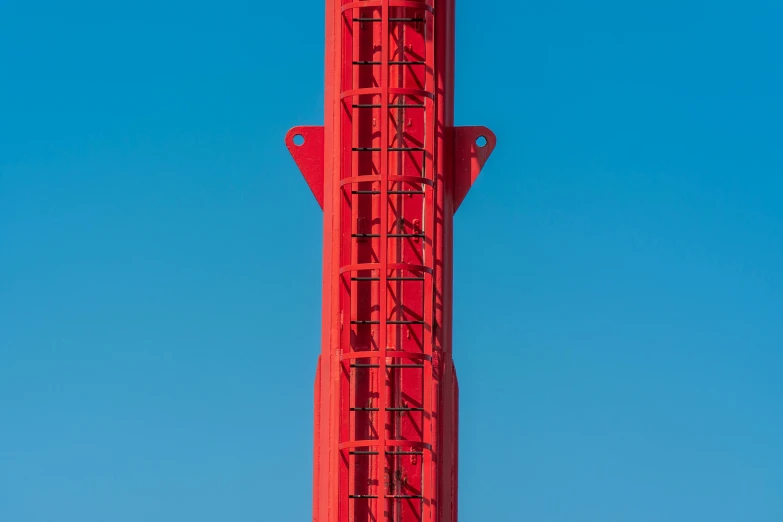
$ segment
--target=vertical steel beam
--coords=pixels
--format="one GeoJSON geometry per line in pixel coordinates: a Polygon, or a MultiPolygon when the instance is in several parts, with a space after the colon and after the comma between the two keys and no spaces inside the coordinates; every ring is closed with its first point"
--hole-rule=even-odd
{"type": "Polygon", "coordinates": [[[325,125],[294,127],[286,135],[286,144],[324,213],[322,346],[315,381],[313,516],[315,522],[457,522],[457,459],[458,389],[451,351],[453,216],[495,146],[495,136],[485,127],[455,127],[453,123],[454,64],[454,0],[326,0],[325,91],[325,125]]]}

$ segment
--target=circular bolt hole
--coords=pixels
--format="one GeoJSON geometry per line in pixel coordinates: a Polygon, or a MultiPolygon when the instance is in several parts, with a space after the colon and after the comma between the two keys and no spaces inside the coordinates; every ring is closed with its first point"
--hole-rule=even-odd
{"type": "Polygon", "coordinates": [[[476,144],[480,147],[484,148],[487,144],[487,140],[485,136],[479,136],[476,140],[476,144]]]}
{"type": "Polygon", "coordinates": [[[305,143],[305,139],[303,135],[299,134],[296,134],[293,139],[294,144],[297,146],[301,146],[305,143]]]}

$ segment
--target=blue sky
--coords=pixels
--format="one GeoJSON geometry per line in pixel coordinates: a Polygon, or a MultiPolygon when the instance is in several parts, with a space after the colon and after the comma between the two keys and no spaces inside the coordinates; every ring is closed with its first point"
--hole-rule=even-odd
{"type": "MultiPolygon", "coordinates": [[[[783,518],[783,69],[781,63],[783,7],[779,1],[528,2],[458,2],[456,123],[487,125],[498,135],[498,147],[456,217],[454,350],[461,386],[460,504],[462,521],[609,522],[780,522],[783,518]]],[[[130,2],[0,0],[0,522],[80,522],[308,520],[310,515],[312,385],[319,340],[321,213],[283,145],[288,127],[322,122],[323,3],[134,1],[130,2]]]]}

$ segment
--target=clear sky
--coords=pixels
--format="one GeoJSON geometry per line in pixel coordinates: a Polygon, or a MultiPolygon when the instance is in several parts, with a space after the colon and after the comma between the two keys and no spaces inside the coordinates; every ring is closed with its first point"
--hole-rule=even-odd
{"type": "MultiPolygon", "coordinates": [[[[780,1],[459,1],[456,123],[488,125],[498,135],[498,147],[456,217],[454,352],[461,386],[460,506],[462,522],[781,522],[783,513],[783,6],[780,1]]],[[[284,147],[283,136],[291,125],[322,123],[323,9],[322,1],[58,1],[0,0],[0,522],[309,521],[310,517],[312,384],[319,343],[321,212],[284,147]]]]}

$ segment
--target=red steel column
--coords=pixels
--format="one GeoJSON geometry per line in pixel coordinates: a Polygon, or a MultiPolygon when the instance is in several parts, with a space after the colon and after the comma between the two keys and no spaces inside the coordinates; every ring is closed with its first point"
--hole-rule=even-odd
{"type": "Polygon", "coordinates": [[[457,439],[458,389],[451,351],[453,216],[495,146],[495,136],[485,127],[454,127],[453,122],[454,62],[454,0],[326,0],[325,126],[295,127],[286,135],[286,144],[324,212],[322,347],[315,382],[315,415],[313,520],[317,522],[457,522],[457,439]]]}

